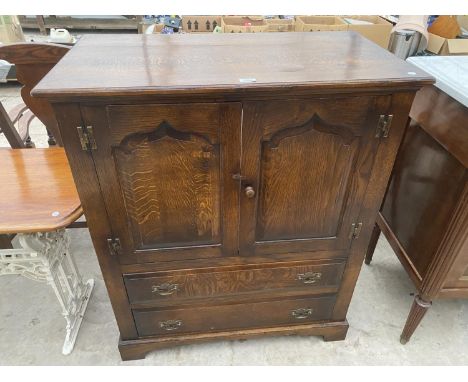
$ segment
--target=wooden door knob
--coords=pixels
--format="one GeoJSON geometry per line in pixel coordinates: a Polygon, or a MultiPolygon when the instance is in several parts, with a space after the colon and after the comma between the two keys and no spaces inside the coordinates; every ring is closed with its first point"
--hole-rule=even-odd
{"type": "Polygon", "coordinates": [[[248,198],[253,198],[255,195],[255,191],[252,186],[248,186],[246,187],[245,188],[245,194],[247,197],[248,198]]]}

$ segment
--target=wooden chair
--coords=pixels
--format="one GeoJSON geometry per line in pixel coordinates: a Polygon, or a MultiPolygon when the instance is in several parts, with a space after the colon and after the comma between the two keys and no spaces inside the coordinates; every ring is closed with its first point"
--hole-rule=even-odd
{"type": "MultiPolygon", "coordinates": [[[[49,103],[43,99],[33,98],[30,94],[31,91],[39,82],[71,48],[63,45],[46,43],[17,43],[3,46],[0,46],[0,58],[14,64],[16,68],[17,79],[23,86],[21,90],[21,96],[25,105],[30,111],[35,116],[45,125],[49,136],[49,145],[57,144],[62,146],[62,141],[56,119],[52,109],[49,103]]],[[[0,125],[2,131],[7,124],[4,120],[0,125]]],[[[22,105],[18,105],[18,110],[22,109],[22,105]]],[[[10,119],[12,119],[14,113],[10,113],[10,119]]],[[[19,134],[21,138],[21,130],[19,134]]]]}
{"type": "Polygon", "coordinates": [[[81,204],[75,186],[63,147],[57,148],[13,150],[9,148],[0,148],[0,183],[2,187],[2,198],[0,198],[0,233],[5,238],[17,234],[19,244],[14,248],[0,249],[0,276],[13,274],[22,275],[33,280],[47,282],[53,289],[59,301],[67,323],[65,340],[62,351],[65,355],[72,351],[94,284],[93,278],[83,282],[69,249],[70,240],[65,229],[82,214],[81,204]]]}
{"type": "MultiPolygon", "coordinates": [[[[46,127],[49,146],[57,145],[62,146],[62,141],[55,115],[49,103],[41,99],[33,98],[30,94],[31,89],[50,71],[71,48],[63,45],[46,43],[18,43],[0,46],[0,58],[15,64],[18,81],[22,84],[21,95],[23,101],[8,112],[0,102],[0,129],[5,135],[11,147],[16,148],[35,147],[29,136],[29,126],[33,118],[37,117],[46,127]],[[18,130],[14,126],[18,121],[18,130]]],[[[86,228],[88,224],[84,221],[72,223],[68,228],[86,228]]],[[[0,237],[0,249],[3,243],[8,243],[8,239],[0,237]]]]}
{"type": "Polygon", "coordinates": [[[29,125],[35,116],[27,107],[24,103],[18,105],[8,112],[5,109],[2,103],[0,101],[0,133],[3,133],[12,148],[30,148],[35,147],[29,135],[29,125]],[[17,129],[14,124],[19,124],[17,129]]]}

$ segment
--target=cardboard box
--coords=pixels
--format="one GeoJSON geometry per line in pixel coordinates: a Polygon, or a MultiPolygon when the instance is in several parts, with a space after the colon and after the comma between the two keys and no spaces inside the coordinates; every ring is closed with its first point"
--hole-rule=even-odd
{"type": "Polygon", "coordinates": [[[182,29],[186,32],[190,33],[203,32],[212,32],[216,26],[221,26],[221,22],[222,16],[217,15],[213,16],[207,15],[186,15],[188,16],[182,15],[182,29]]]}
{"type": "Polygon", "coordinates": [[[261,16],[226,16],[222,18],[222,26],[224,33],[251,33],[268,32],[268,25],[265,19],[261,16]]]}
{"type": "Polygon", "coordinates": [[[468,55],[468,39],[447,39],[431,33],[429,33],[429,38],[428,45],[426,49],[431,52],[438,55],[468,55]]]}
{"type": "Polygon", "coordinates": [[[386,49],[388,48],[391,32],[393,25],[386,20],[378,16],[352,15],[354,16],[342,16],[343,20],[348,24],[348,31],[355,31],[359,33],[364,37],[374,42],[382,47],[386,49]],[[355,20],[358,22],[369,22],[372,24],[356,24],[348,23],[346,19],[351,20],[355,20]]]}
{"type": "Polygon", "coordinates": [[[21,42],[25,40],[21,26],[17,17],[15,16],[0,16],[0,43],[8,43],[21,42]]]}
{"type": "Polygon", "coordinates": [[[342,18],[334,16],[296,16],[295,31],[299,32],[314,31],[346,31],[348,28],[348,24],[345,23],[342,18]]]}
{"type": "Polygon", "coordinates": [[[293,32],[295,29],[295,20],[291,19],[266,19],[266,22],[268,26],[268,32],[293,32]]]}
{"type": "Polygon", "coordinates": [[[162,30],[164,26],[164,24],[160,24],[162,23],[158,24],[143,24],[142,27],[142,33],[145,34],[148,29],[149,28],[154,25],[153,32],[153,34],[159,34],[162,30]]]}

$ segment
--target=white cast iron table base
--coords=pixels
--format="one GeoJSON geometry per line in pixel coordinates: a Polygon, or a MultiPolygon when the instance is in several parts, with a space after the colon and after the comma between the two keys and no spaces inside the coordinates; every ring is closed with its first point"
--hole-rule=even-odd
{"type": "Polygon", "coordinates": [[[8,249],[0,249],[0,276],[14,274],[21,275],[33,280],[49,284],[53,289],[60,303],[66,323],[66,336],[62,351],[64,355],[70,354],[73,349],[86,308],[94,286],[94,280],[90,279],[84,282],[81,277],[72,255],[69,251],[70,239],[64,228],[56,231],[43,233],[21,233],[17,235],[20,248],[8,249]]]}

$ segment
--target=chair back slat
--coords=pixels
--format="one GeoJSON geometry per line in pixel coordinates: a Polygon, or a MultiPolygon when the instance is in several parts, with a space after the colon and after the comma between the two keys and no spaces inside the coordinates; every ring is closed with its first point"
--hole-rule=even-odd
{"type": "Polygon", "coordinates": [[[7,112],[0,101],[0,133],[3,133],[11,147],[15,149],[20,148],[25,148],[25,141],[26,137],[21,137],[10,118],[7,112]]]}

